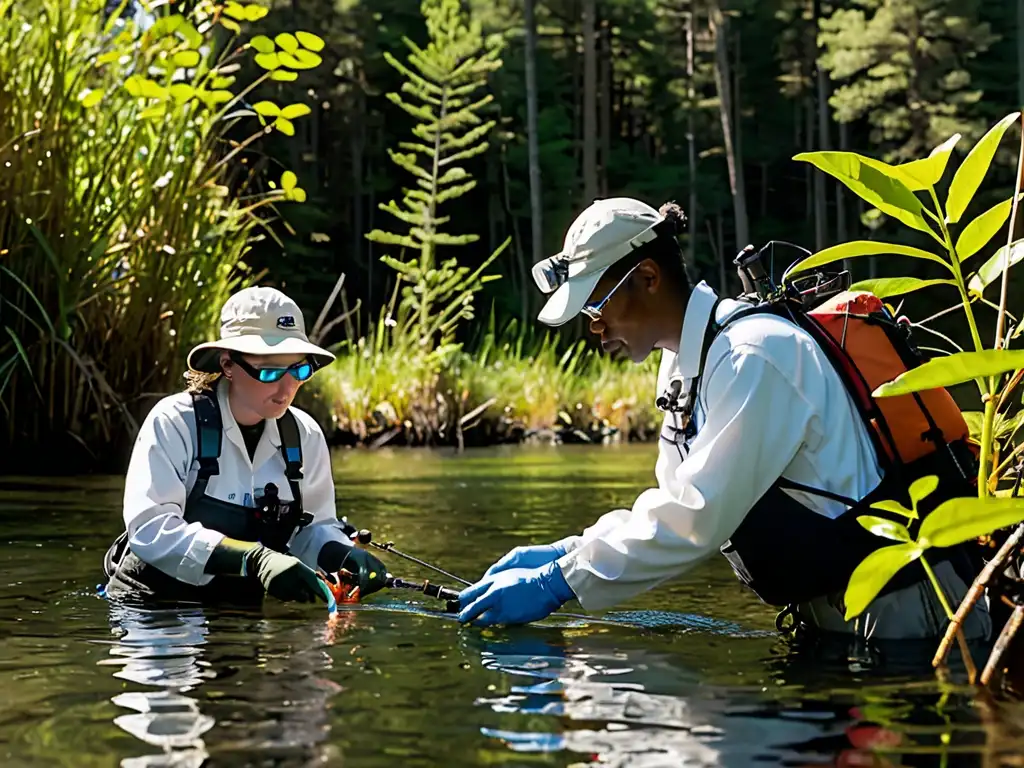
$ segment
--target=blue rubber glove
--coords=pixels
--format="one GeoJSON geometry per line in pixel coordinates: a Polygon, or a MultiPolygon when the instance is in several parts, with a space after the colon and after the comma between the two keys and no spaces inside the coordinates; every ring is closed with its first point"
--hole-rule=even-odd
{"type": "Polygon", "coordinates": [[[484,575],[484,579],[500,572],[516,568],[537,568],[552,562],[565,555],[566,551],[564,545],[546,544],[540,545],[515,547],[488,568],[484,575]]]}
{"type": "Polygon", "coordinates": [[[575,596],[565,580],[560,567],[554,561],[538,568],[523,568],[506,570],[481,580],[461,592],[459,598],[460,607],[459,622],[466,623],[473,621],[479,626],[522,624],[545,618],[575,596]]]}

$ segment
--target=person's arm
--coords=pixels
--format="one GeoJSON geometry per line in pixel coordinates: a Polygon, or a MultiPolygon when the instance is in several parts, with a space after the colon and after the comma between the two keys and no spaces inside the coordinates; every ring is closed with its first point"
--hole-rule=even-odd
{"type": "Polygon", "coordinates": [[[706,383],[707,418],[676,471],[672,485],[680,491],[675,494],[661,487],[644,490],[628,513],[620,515],[618,524],[593,538],[588,538],[558,561],[568,583],[585,609],[605,608],[643,592],[668,579],[679,576],[716,551],[735,532],[749,510],[783,472],[801,446],[813,408],[792,384],[789,377],[752,347],[739,344],[711,370],[706,383]]]}
{"type": "Polygon", "coordinates": [[[141,427],[134,446],[127,473],[123,501],[123,513],[131,551],[143,561],[179,580],[192,585],[206,584],[211,577],[204,572],[210,554],[223,538],[222,534],[204,527],[198,523],[187,523],[183,516],[187,493],[186,483],[193,458],[191,434],[183,413],[170,402],[161,402],[148,414],[141,427]]]}

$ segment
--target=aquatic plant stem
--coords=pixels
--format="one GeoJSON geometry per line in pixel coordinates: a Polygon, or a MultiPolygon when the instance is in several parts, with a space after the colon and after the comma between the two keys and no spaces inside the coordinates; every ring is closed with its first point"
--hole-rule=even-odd
{"type": "Polygon", "coordinates": [[[1005,625],[989,657],[981,678],[982,685],[987,686],[991,680],[1007,648],[1024,620],[1024,606],[1018,605],[1005,625]]]}
{"type": "MultiPolygon", "coordinates": [[[[934,572],[924,556],[922,554],[920,561],[935,591],[951,625],[955,619],[955,615],[934,572]]],[[[970,653],[966,640],[960,625],[955,626],[955,632],[968,674],[969,681],[973,685],[977,678],[977,668],[970,653]]]]}
{"type": "Polygon", "coordinates": [[[1024,524],[1021,524],[998,551],[996,555],[983,569],[977,577],[965,596],[952,619],[933,659],[933,667],[938,667],[944,662],[951,646],[954,633],[958,631],[966,617],[977,601],[983,594],[988,584],[998,569],[1002,567],[1009,556],[1016,549],[1024,535],[1024,524]]]}

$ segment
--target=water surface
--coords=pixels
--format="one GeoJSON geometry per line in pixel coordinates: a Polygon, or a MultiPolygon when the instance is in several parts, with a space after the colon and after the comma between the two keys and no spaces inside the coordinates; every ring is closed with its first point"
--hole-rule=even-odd
{"type": "MultiPolygon", "coordinates": [[[[261,612],[202,609],[147,611],[112,605],[96,595],[102,553],[120,527],[120,477],[63,479],[6,478],[0,481],[0,766],[502,766],[1024,765],[1024,706],[971,691],[958,664],[943,682],[929,668],[930,651],[880,659],[856,650],[795,651],[774,633],[774,613],[739,587],[723,559],[714,559],[686,577],[586,621],[558,616],[528,627],[488,630],[460,626],[436,601],[408,592],[377,594],[329,627],[322,609],[268,601],[261,612]]],[[[338,451],[334,458],[340,513],[397,547],[471,579],[516,543],[549,541],[580,529],[611,508],[628,505],[653,478],[654,446],[510,448],[466,452],[338,451]]],[[[394,557],[384,557],[395,576],[435,580],[431,574],[394,557]]]]}

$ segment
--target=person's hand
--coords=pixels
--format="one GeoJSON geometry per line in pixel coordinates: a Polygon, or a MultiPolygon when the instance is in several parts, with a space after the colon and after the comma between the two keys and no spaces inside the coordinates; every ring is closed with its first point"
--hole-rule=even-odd
{"type": "Polygon", "coordinates": [[[329,609],[334,606],[335,601],[328,585],[324,583],[315,571],[293,556],[280,553],[258,544],[244,554],[242,575],[258,579],[262,584],[267,594],[282,600],[306,603],[321,600],[328,603],[329,609]]]}
{"type": "Polygon", "coordinates": [[[498,624],[523,624],[544,618],[575,596],[565,580],[560,567],[554,561],[540,567],[504,570],[492,576],[486,576],[475,584],[463,590],[459,597],[460,612],[458,618],[461,623],[471,622],[483,626],[498,624]]]}
{"type": "Polygon", "coordinates": [[[515,547],[488,568],[484,575],[485,579],[503,571],[520,568],[538,568],[554,561],[566,554],[565,546],[553,544],[543,544],[545,545],[523,546],[515,547]]]}
{"type": "Polygon", "coordinates": [[[360,592],[360,597],[365,597],[385,587],[388,573],[385,565],[377,558],[367,551],[353,546],[341,562],[339,569],[347,570],[356,576],[360,592]]]}

